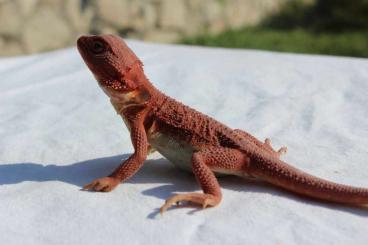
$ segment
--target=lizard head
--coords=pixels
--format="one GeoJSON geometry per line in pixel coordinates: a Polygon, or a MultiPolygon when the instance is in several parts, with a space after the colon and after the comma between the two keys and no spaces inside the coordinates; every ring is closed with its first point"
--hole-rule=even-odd
{"type": "Polygon", "coordinates": [[[77,44],[78,49],[83,59],[95,77],[101,87],[109,97],[113,97],[114,95],[125,94],[134,91],[140,86],[143,81],[144,74],[143,72],[142,63],[133,52],[120,37],[112,35],[87,35],[79,37],[77,44]]]}

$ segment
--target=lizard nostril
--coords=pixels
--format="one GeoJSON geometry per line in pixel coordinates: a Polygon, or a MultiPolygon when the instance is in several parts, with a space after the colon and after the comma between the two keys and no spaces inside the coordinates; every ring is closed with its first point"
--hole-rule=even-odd
{"type": "Polygon", "coordinates": [[[86,39],[86,37],[84,36],[82,36],[78,38],[77,42],[77,46],[80,47],[83,45],[86,39]]]}
{"type": "Polygon", "coordinates": [[[84,44],[89,38],[93,36],[94,35],[84,35],[80,36],[77,40],[77,45],[79,46],[84,44]]]}

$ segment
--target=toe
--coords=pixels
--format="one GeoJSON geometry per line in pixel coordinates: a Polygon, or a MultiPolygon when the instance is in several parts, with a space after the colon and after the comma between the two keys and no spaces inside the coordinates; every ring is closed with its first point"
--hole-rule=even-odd
{"type": "Polygon", "coordinates": [[[101,191],[104,187],[105,189],[106,185],[100,182],[96,182],[98,183],[94,186],[93,190],[94,188],[94,191],[101,191]]]}
{"type": "Polygon", "coordinates": [[[120,182],[119,180],[111,177],[106,177],[98,179],[97,179],[92,182],[92,183],[86,185],[81,189],[84,190],[90,190],[104,192],[108,192],[114,189],[120,182]]]}
{"type": "Polygon", "coordinates": [[[266,138],[264,142],[264,144],[265,144],[270,147],[271,147],[271,140],[268,138],[266,138]]]}
{"type": "Polygon", "coordinates": [[[89,190],[93,189],[96,183],[95,182],[95,181],[92,182],[83,186],[82,190],[89,190]]]}
{"type": "Polygon", "coordinates": [[[278,152],[280,155],[283,154],[287,153],[287,147],[281,147],[278,151],[278,152]]]}
{"type": "Polygon", "coordinates": [[[221,199],[220,197],[216,197],[210,194],[192,193],[188,193],[186,194],[181,194],[175,195],[165,201],[165,204],[160,208],[160,212],[161,214],[164,212],[173,205],[175,204],[180,205],[180,203],[184,201],[196,204],[202,206],[202,208],[205,208],[215,206],[219,203],[221,199]]]}

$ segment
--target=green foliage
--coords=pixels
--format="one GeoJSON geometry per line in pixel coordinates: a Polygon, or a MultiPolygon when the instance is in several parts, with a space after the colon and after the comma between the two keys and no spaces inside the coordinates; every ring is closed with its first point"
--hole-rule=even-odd
{"type": "Polygon", "coordinates": [[[310,6],[305,4],[302,0],[290,0],[284,4],[281,8],[280,12],[270,16],[263,21],[262,26],[277,29],[292,29],[300,27],[306,27],[308,24],[308,17],[310,10],[310,6]]]}
{"type": "Polygon", "coordinates": [[[300,29],[290,30],[277,30],[260,27],[258,28],[245,28],[238,30],[229,30],[217,35],[204,34],[195,38],[188,38],[181,41],[181,43],[194,45],[215,46],[237,48],[259,49],[279,51],[303,53],[323,54],[347,56],[368,57],[368,31],[362,32],[325,33],[317,33],[300,29]]]}
{"type": "Polygon", "coordinates": [[[218,3],[219,4],[222,6],[226,5],[225,4],[225,0],[216,0],[218,3]]]}
{"type": "Polygon", "coordinates": [[[315,2],[307,4],[301,0],[292,0],[285,3],[280,12],[268,18],[264,21],[263,26],[274,28],[287,29],[302,28],[314,31],[323,32],[321,31],[338,32],[352,30],[363,30],[368,28],[368,0],[315,0],[315,2]]]}
{"type": "Polygon", "coordinates": [[[316,0],[308,3],[304,0],[291,0],[285,2],[279,13],[269,17],[258,27],[254,28],[245,28],[237,30],[229,30],[217,35],[204,34],[195,38],[182,40],[182,43],[189,44],[238,48],[263,49],[268,50],[292,52],[336,55],[364,57],[368,57],[368,0],[316,0]]]}
{"type": "Polygon", "coordinates": [[[315,6],[311,12],[310,16],[313,20],[313,25],[315,29],[320,30],[342,31],[347,30],[360,30],[368,28],[368,0],[318,0],[315,6]]]}

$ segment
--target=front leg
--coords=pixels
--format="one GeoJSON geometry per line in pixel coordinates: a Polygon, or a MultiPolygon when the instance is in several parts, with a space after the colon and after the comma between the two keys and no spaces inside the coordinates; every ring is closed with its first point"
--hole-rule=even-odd
{"type": "Polygon", "coordinates": [[[126,180],[132,176],[142,167],[145,160],[147,156],[148,150],[148,145],[146,133],[143,124],[140,120],[132,126],[131,131],[131,138],[134,148],[134,152],[127,160],[123,161],[119,167],[112,173],[107,177],[97,179],[83,187],[83,190],[92,190],[97,191],[108,192],[112,190],[121,182],[126,180]]]}

